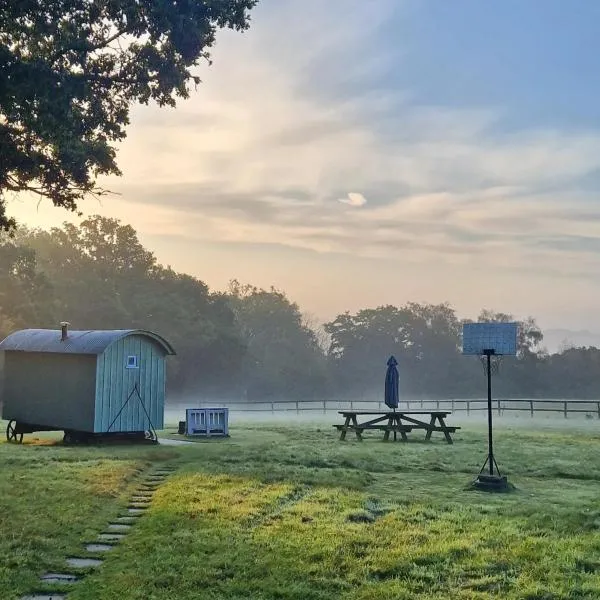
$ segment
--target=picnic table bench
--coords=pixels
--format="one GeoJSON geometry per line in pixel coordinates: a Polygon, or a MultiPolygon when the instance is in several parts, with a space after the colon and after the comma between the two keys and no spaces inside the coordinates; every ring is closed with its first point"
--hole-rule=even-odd
{"type": "Polygon", "coordinates": [[[460,427],[446,425],[445,418],[452,413],[440,411],[388,411],[384,412],[366,411],[338,411],[345,419],[345,423],[332,426],[341,431],[340,440],[345,440],[347,431],[354,431],[358,439],[362,441],[362,431],[367,430],[377,430],[384,431],[383,441],[389,441],[390,433],[394,432],[395,441],[399,432],[403,441],[407,441],[407,434],[414,429],[426,430],[425,441],[430,440],[433,432],[443,432],[447,442],[452,445],[451,433],[455,433],[460,427]],[[359,424],[357,417],[368,416],[375,417],[359,424]],[[427,414],[430,418],[428,422],[416,417],[427,414]]]}

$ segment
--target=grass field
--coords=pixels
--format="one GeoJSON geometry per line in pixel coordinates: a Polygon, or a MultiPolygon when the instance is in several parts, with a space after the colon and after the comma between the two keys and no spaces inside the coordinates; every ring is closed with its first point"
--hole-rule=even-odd
{"type": "Polygon", "coordinates": [[[70,589],[69,600],[121,600],[254,599],[277,600],[374,599],[468,599],[499,598],[537,600],[600,599],[600,433],[592,427],[561,429],[550,426],[537,430],[504,427],[498,431],[496,444],[500,464],[518,489],[513,494],[491,495],[464,489],[485,458],[485,430],[478,426],[465,426],[452,447],[442,441],[383,444],[377,439],[340,442],[330,425],[303,424],[299,430],[274,423],[233,426],[229,440],[204,441],[183,447],[64,447],[49,437],[19,446],[0,443],[0,598],[10,600],[33,591],[70,589]],[[66,556],[86,556],[83,542],[92,541],[123,508],[136,484],[136,470],[162,463],[174,464],[180,468],[156,493],[151,507],[116,549],[107,554],[103,565],[69,588],[40,585],[39,576],[49,571],[66,572],[66,556]]]}

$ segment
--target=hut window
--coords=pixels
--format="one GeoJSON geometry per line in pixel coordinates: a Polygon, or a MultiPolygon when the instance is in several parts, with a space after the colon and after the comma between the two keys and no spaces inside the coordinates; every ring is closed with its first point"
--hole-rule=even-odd
{"type": "Polygon", "coordinates": [[[131,355],[127,357],[127,367],[125,368],[132,369],[138,368],[138,357],[135,355],[131,355]]]}

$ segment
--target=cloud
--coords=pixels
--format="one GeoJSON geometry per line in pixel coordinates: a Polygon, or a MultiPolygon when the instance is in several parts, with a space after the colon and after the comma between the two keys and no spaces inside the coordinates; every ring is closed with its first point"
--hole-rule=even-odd
{"type": "MultiPolygon", "coordinates": [[[[125,177],[102,184],[123,194],[120,200],[105,205],[148,236],[166,235],[199,243],[286,248],[358,259],[392,260],[400,267],[417,265],[416,273],[445,273],[447,264],[464,266],[454,279],[463,283],[471,269],[482,267],[513,274],[528,273],[527,285],[541,274],[590,276],[600,274],[598,189],[600,185],[600,132],[591,128],[545,127],[504,128],[507,108],[472,104],[466,94],[463,105],[440,106],[435,95],[425,99],[418,89],[403,85],[400,77],[412,49],[382,36],[382,23],[396,31],[410,26],[410,10],[418,10],[412,2],[347,0],[261,0],[255,12],[251,29],[247,33],[225,32],[219,36],[212,68],[200,71],[204,83],[174,111],[141,106],[134,111],[128,139],[119,150],[119,162],[125,177]]],[[[484,287],[494,290],[495,275],[474,283],[473,293],[484,287]]],[[[525,288],[523,280],[512,289],[525,288]]],[[[95,212],[94,203],[83,207],[95,212]]]]}
{"type": "Polygon", "coordinates": [[[348,192],[347,197],[337,200],[341,203],[349,205],[355,207],[359,207],[364,206],[367,202],[366,198],[362,194],[354,192],[348,192]]]}

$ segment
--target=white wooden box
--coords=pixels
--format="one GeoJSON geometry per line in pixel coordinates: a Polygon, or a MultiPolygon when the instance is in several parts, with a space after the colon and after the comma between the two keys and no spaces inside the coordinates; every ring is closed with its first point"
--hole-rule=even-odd
{"type": "Polygon", "coordinates": [[[219,436],[224,437],[229,435],[228,430],[228,408],[194,408],[192,409],[186,409],[186,435],[191,436],[196,436],[215,437],[219,436]]]}

